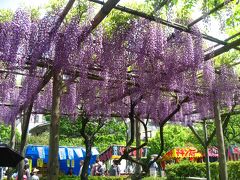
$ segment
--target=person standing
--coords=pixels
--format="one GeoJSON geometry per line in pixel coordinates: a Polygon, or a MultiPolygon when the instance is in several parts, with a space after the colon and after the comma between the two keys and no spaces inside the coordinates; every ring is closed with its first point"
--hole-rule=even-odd
{"type": "Polygon", "coordinates": [[[34,169],[32,172],[33,176],[32,174],[31,180],[39,180],[39,176],[38,178],[37,173],[39,170],[35,168],[34,169]]]}
{"type": "Polygon", "coordinates": [[[29,168],[29,164],[25,164],[24,169],[24,175],[28,176],[27,177],[27,180],[31,180],[30,169],[29,168]]]}
{"type": "Polygon", "coordinates": [[[81,176],[84,163],[84,160],[82,160],[81,159],[80,164],[79,176],[81,176]]]}
{"type": "Polygon", "coordinates": [[[109,175],[112,176],[120,176],[120,169],[118,165],[117,160],[113,160],[113,164],[111,166],[109,170],[109,175]]]}
{"type": "Polygon", "coordinates": [[[104,175],[104,171],[103,164],[100,160],[97,164],[95,175],[98,176],[103,176],[104,175]]]}
{"type": "Polygon", "coordinates": [[[0,180],[4,179],[3,178],[3,169],[4,168],[0,167],[0,180]]]}
{"type": "MultiPolygon", "coordinates": [[[[151,166],[150,167],[150,176],[152,176],[156,177],[157,175],[158,166],[156,162],[153,162],[151,166]]],[[[153,155],[151,158],[151,161],[154,161],[154,157],[153,155]]]]}

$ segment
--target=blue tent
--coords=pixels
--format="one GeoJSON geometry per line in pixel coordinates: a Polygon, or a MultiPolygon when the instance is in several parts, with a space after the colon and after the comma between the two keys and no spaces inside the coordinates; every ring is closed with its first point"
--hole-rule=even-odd
{"type": "MultiPolygon", "coordinates": [[[[80,166],[80,161],[85,159],[86,155],[86,152],[84,148],[80,147],[72,147],[60,146],[59,149],[58,159],[59,159],[60,170],[66,174],[68,173],[70,166],[71,168],[72,166],[74,175],[78,175],[79,174],[80,166]]],[[[37,161],[38,159],[42,159],[44,164],[48,162],[48,152],[49,148],[48,146],[32,145],[28,145],[26,149],[26,151],[25,156],[28,157],[32,159],[32,165],[33,167],[37,167],[37,161]]],[[[92,148],[92,156],[90,162],[90,166],[95,162],[98,155],[99,154],[96,148],[92,148]]]]}

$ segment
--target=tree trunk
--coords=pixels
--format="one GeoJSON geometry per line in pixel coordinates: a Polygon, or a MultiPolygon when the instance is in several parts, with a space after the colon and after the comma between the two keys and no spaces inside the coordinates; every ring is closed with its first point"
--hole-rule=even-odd
{"type": "Polygon", "coordinates": [[[60,101],[62,92],[62,88],[61,79],[60,73],[54,73],[53,78],[53,85],[52,104],[51,121],[50,128],[49,147],[49,155],[48,164],[47,179],[50,180],[58,180],[59,168],[58,156],[59,140],[59,133],[60,113],[60,101]]]}
{"type": "Polygon", "coordinates": [[[16,121],[14,120],[11,125],[11,135],[9,144],[12,149],[16,148],[15,147],[16,135],[16,121]]]}
{"type": "Polygon", "coordinates": [[[88,178],[88,170],[90,162],[91,157],[91,153],[92,145],[91,140],[87,139],[85,139],[85,140],[86,156],[84,160],[84,164],[82,170],[81,178],[79,179],[83,180],[87,180],[88,178]]]}
{"type": "Polygon", "coordinates": [[[215,95],[214,97],[214,114],[215,118],[216,134],[218,146],[219,162],[219,176],[220,180],[226,180],[228,179],[227,170],[226,157],[225,150],[224,139],[222,125],[220,112],[220,108],[219,103],[215,95]]]}
{"type": "MultiPolygon", "coordinates": [[[[15,148],[16,134],[16,121],[14,120],[11,125],[11,133],[9,145],[13,150],[15,148]]],[[[11,180],[11,177],[12,173],[11,172],[12,168],[9,168],[7,172],[7,179],[10,180],[11,180]]]]}
{"type": "MultiPolygon", "coordinates": [[[[25,157],[24,151],[27,139],[28,130],[29,124],[30,119],[33,105],[33,104],[32,102],[24,113],[22,123],[22,132],[21,136],[20,149],[19,151],[22,156],[25,157]]],[[[18,169],[18,180],[22,180],[23,176],[24,163],[23,159],[19,164],[18,169]]]]}

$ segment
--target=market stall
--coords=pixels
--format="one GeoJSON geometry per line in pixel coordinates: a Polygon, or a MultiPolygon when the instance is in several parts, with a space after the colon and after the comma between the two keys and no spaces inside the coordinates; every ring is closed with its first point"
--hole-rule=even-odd
{"type": "MultiPolygon", "coordinates": [[[[60,171],[65,174],[67,174],[68,173],[70,168],[72,168],[74,176],[79,174],[80,166],[80,161],[84,159],[86,155],[85,149],[81,147],[70,147],[60,146],[59,149],[58,157],[59,161],[60,171]]],[[[29,158],[31,163],[30,166],[35,167],[36,167],[40,170],[43,175],[45,175],[47,170],[48,156],[49,147],[47,146],[30,145],[26,147],[26,152],[25,156],[29,158]]],[[[99,154],[96,148],[92,148],[92,157],[90,161],[90,165],[92,165],[96,160],[98,154],[99,154]]]]}
{"type": "Polygon", "coordinates": [[[228,152],[228,160],[231,161],[238,161],[240,158],[240,148],[239,147],[235,145],[231,145],[230,147],[229,145],[228,152]]]}
{"type": "MultiPolygon", "coordinates": [[[[111,145],[110,147],[99,155],[99,159],[106,164],[107,167],[106,168],[110,167],[111,164],[114,159],[119,159],[124,152],[125,148],[125,146],[121,145],[111,145]]],[[[126,160],[122,160],[120,165],[120,172],[123,173],[129,172],[129,170],[128,170],[130,166],[131,165],[127,164],[126,160]]],[[[140,149],[141,158],[147,158],[147,147],[145,147],[140,149]]],[[[132,152],[131,151],[130,156],[132,156],[134,158],[136,158],[136,150],[132,152]]]]}
{"type": "Polygon", "coordinates": [[[213,146],[213,147],[208,148],[208,152],[209,160],[210,162],[214,162],[218,160],[218,155],[219,157],[218,152],[218,151],[217,147],[213,146]]]}

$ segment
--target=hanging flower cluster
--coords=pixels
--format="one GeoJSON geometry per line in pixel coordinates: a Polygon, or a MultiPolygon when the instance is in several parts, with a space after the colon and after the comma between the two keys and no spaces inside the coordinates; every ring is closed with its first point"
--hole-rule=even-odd
{"type": "MultiPolygon", "coordinates": [[[[31,23],[28,13],[17,11],[12,22],[0,24],[0,54],[1,60],[9,71],[17,69],[27,73],[20,90],[13,98],[14,107],[9,115],[12,122],[19,111],[19,107],[23,104],[27,106],[32,96],[35,100],[34,109],[38,111],[50,111],[51,105],[52,81],[36,96],[37,89],[42,82],[44,73],[50,69],[55,73],[62,72],[63,90],[61,105],[61,112],[75,118],[79,109],[83,108],[88,115],[95,117],[101,116],[106,118],[115,114],[124,117],[128,116],[131,102],[136,102],[135,111],[142,118],[148,116],[157,124],[161,123],[177,105],[178,101],[189,96],[190,102],[174,117],[172,121],[180,121],[186,124],[201,118],[212,115],[213,92],[217,93],[217,98],[221,99],[221,106],[232,106],[235,91],[238,87],[238,82],[232,70],[222,67],[219,74],[215,74],[212,62],[204,62],[204,57],[202,45],[202,38],[197,28],[193,27],[194,35],[179,31],[175,31],[173,38],[169,38],[160,25],[143,19],[133,20],[129,26],[120,28],[109,37],[100,26],[90,35],[91,26],[90,22],[80,23],[79,18],[73,18],[69,24],[62,25],[59,29],[59,15],[47,17],[31,23]],[[190,115],[196,110],[195,116],[190,115]],[[199,77],[201,71],[203,75],[199,77]]],[[[8,96],[4,90],[8,85],[11,93],[16,90],[13,76],[11,81],[0,79],[1,101],[8,96]]]]}

